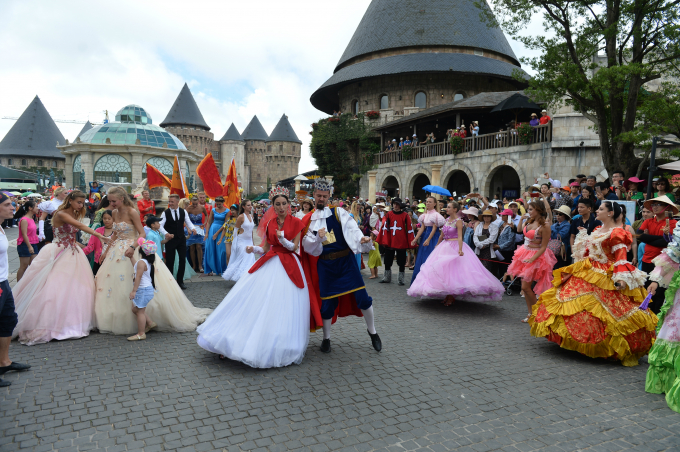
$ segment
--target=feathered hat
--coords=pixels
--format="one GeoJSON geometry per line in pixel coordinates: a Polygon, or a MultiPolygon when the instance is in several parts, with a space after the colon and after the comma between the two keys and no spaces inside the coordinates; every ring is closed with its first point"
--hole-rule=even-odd
{"type": "Polygon", "coordinates": [[[284,187],[279,186],[275,186],[277,187],[272,188],[269,193],[269,199],[272,201],[274,197],[279,195],[283,195],[287,198],[289,198],[289,190],[284,187]]]}

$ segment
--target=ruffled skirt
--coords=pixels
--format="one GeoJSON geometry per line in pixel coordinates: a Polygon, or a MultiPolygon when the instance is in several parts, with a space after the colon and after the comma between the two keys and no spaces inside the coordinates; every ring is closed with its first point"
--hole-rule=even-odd
{"type": "Polygon", "coordinates": [[[638,359],[648,353],[655,340],[655,331],[658,319],[649,309],[642,311],[639,307],[648,293],[642,286],[632,289],[617,290],[612,279],[611,264],[602,264],[587,259],[554,271],[553,287],[543,293],[534,306],[529,321],[532,336],[543,337],[558,344],[563,348],[576,351],[592,358],[615,358],[621,361],[624,366],[634,366],[638,364],[638,359]]]}
{"type": "MultiPolygon", "coordinates": [[[[213,353],[221,354],[233,360],[240,361],[252,367],[259,368],[281,367],[302,362],[309,341],[310,307],[309,293],[305,281],[305,288],[301,289],[293,284],[278,256],[274,256],[255,272],[243,274],[217,308],[197,330],[199,334],[197,341],[202,348],[213,353]]],[[[297,258],[297,262],[304,279],[304,273],[297,258]]]]}
{"type": "Polygon", "coordinates": [[[230,259],[226,270],[222,275],[223,278],[228,281],[238,281],[242,275],[248,271],[257,260],[257,256],[253,253],[247,253],[245,249],[248,246],[253,246],[252,234],[249,241],[248,237],[242,237],[246,234],[235,235],[233,242],[230,259]]]}
{"type": "Polygon", "coordinates": [[[436,247],[422,267],[420,272],[407,291],[408,296],[427,298],[444,298],[450,294],[459,300],[479,302],[484,301],[501,301],[504,290],[503,285],[487,270],[471,248],[463,242],[463,256],[459,256],[459,246],[457,241],[444,241],[436,247]]]}
{"type": "Polygon", "coordinates": [[[558,261],[550,249],[546,249],[544,253],[536,260],[530,264],[523,261],[533,258],[532,257],[540,250],[527,247],[523,245],[515,251],[512,262],[509,266],[507,271],[509,274],[527,281],[535,281],[534,292],[537,296],[550,288],[553,277],[553,268],[558,261]]]}

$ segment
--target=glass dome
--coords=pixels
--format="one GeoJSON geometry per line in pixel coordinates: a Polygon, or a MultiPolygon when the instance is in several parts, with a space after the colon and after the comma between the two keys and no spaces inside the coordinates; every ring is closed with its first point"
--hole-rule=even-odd
{"type": "Polygon", "coordinates": [[[108,137],[111,144],[126,145],[135,145],[138,138],[141,145],[163,148],[163,144],[167,142],[167,148],[175,150],[186,150],[185,146],[178,138],[156,125],[152,124],[152,119],[143,108],[136,105],[128,105],[116,113],[116,122],[96,126],[84,133],[80,137],[81,142],[96,144],[105,144],[108,137]]]}

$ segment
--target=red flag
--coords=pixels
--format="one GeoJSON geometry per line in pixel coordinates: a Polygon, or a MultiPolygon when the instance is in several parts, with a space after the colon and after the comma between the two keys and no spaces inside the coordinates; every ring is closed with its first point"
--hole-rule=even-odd
{"type": "Polygon", "coordinates": [[[200,163],[196,170],[197,175],[203,183],[204,190],[208,197],[215,198],[223,195],[224,189],[219,172],[213,158],[212,154],[208,153],[200,163]]]}
{"type": "Polygon", "coordinates": [[[224,187],[223,196],[224,196],[226,205],[229,206],[240,203],[240,195],[238,185],[237,175],[235,161],[232,157],[232,159],[227,176],[227,178],[224,187]]]}
{"type": "Polygon", "coordinates": [[[186,198],[188,195],[188,190],[184,178],[183,174],[181,173],[179,161],[176,154],[173,167],[173,172],[170,189],[170,194],[176,194],[180,196],[180,198],[186,198]]]}
{"type": "Polygon", "coordinates": [[[167,177],[154,167],[148,163],[146,163],[147,175],[147,181],[149,188],[165,187],[170,188],[171,186],[171,182],[167,177]]]}

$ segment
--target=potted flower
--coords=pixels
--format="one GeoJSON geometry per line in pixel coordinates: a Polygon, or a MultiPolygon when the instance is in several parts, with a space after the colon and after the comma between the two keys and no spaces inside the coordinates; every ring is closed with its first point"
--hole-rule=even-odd
{"type": "Polygon", "coordinates": [[[450,144],[452,151],[454,155],[463,152],[464,144],[464,143],[463,139],[459,136],[453,136],[450,140],[450,144]]]}
{"type": "Polygon", "coordinates": [[[534,133],[533,128],[530,124],[526,123],[518,125],[517,130],[519,138],[519,142],[524,145],[531,144],[533,137],[534,133]]]}
{"type": "Polygon", "coordinates": [[[412,154],[413,148],[411,145],[406,145],[402,147],[402,155],[404,160],[409,160],[412,154]]]}
{"type": "Polygon", "coordinates": [[[370,119],[376,119],[380,117],[380,113],[381,112],[372,110],[365,113],[365,115],[370,119]]]}
{"type": "Polygon", "coordinates": [[[335,124],[337,124],[336,125],[340,123],[340,118],[338,117],[331,117],[326,120],[330,123],[335,124]]]}

